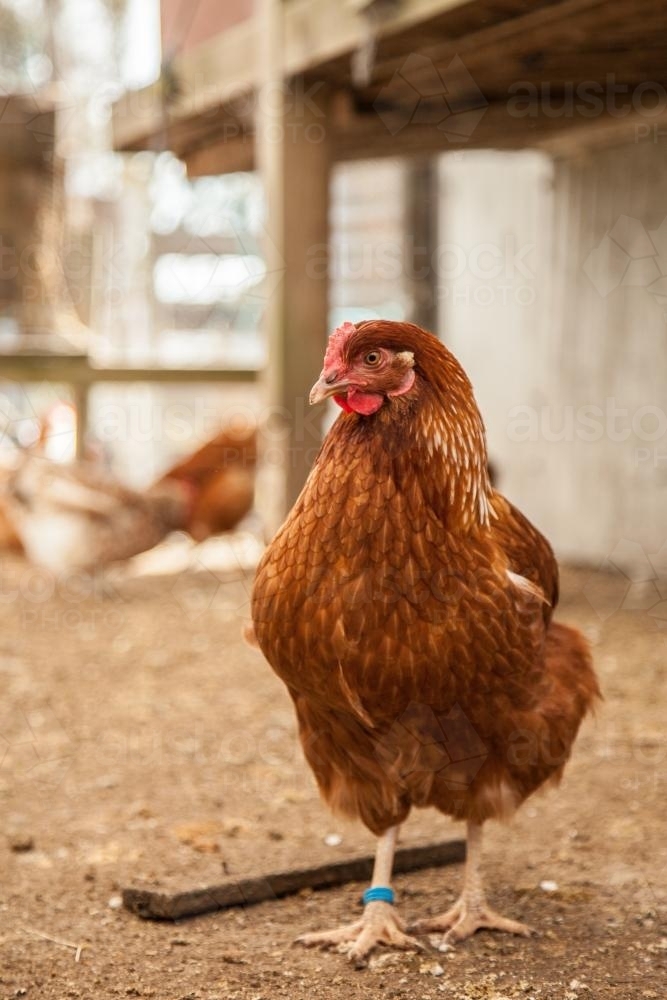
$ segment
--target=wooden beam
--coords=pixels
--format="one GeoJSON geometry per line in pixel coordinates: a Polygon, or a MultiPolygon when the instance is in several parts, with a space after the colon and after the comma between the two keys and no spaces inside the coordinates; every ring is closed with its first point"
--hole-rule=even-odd
{"type": "MultiPolygon", "coordinates": [[[[326,125],[330,138],[330,154],[333,163],[388,157],[422,158],[447,152],[486,148],[511,150],[527,148],[542,148],[546,151],[607,146],[643,140],[664,141],[667,127],[667,108],[647,115],[634,111],[621,115],[605,111],[596,117],[582,116],[575,111],[553,116],[551,104],[529,103],[523,99],[514,102],[500,101],[491,103],[485,110],[470,136],[456,135],[457,123],[456,114],[450,118],[451,130],[447,132],[435,122],[431,125],[408,123],[403,126],[400,108],[394,112],[399,129],[394,133],[390,113],[383,122],[373,109],[363,113],[352,113],[343,120],[327,118],[326,125]]],[[[241,151],[224,141],[196,150],[185,158],[189,175],[194,177],[256,168],[254,134],[246,133],[241,151]]],[[[554,97],[553,106],[559,107],[559,98],[554,97]]]]}
{"type": "Polygon", "coordinates": [[[127,383],[140,382],[171,383],[220,383],[255,382],[259,373],[252,369],[208,368],[188,368],[184,369],[111,367],[97,368],[90,365],[84,357],[70,357],[23,355],[2,355],[0,357],[0,381],[9,380],[21,383],[35,383],[46,381],[88,386],[103,382],[127,383]]]}
{"type": "Polygon", "coordinates": [[[656,115],[650,117],[634,112],[622,117],[605,115],[588,122],[587,128],[581,120],[570,129],[566,128],[546,134],[540,143],[540,148],[554,157],[562,157],[575,158],[582,155],[587,155],[590,151],[633,143],[659,144],[667,140],[667,108],[656,115]]]}
{"type": "Polygon", "coordinates": [[[160,135],[166,124],[164,108],[164,88],[161,80],[138,90],[128,90],[114,103],[112,113],[112,143],[115,150],[128,151],[149,148],[153,148],[156,137],[160,135]]]}
{"type": "Polygon", "coordinates": [[[667,125],[667,110],[650,117],[637,113],[629,113],[621,118],[606,112],[595,118],[565,115],[552,118],[540,103],[527,106],[518,114],[505,103],[490,104],[469,136],[457,136],[456,114],[446,121],[447,133],[438,124],[428,125],[406,122],[397,115],[398,131],[392,134],[389,119],[383,123],[373,112],[360,115],[331,131],[336,163],[372,158],[412,157],[483,148],[503,149],[542,148],[549,149],[563,141],[567,143],[613,145],[625,141],[639,141],[653,137],[653,142],[664,138],[667,125]]]}
{"type": "Polygon", "coordinates": [[[186,165],[187,173],[190,178],[243,171],[253,171],[256,167],[255,142],[253,133],[245,131],[233,137],[219,137],[187,152],[183,156],[186,165]]]}
{"type": "MultiPolygon", "coordinates": [[[[179,123],[196,120],[231,101],[240,108],[253,106],[253,95],[266,74],[257,57],[261,47],[262,20],[256,16],[175,57],[170,63],[163,79],[140,90],[126,92],[114,106],[112,120],[114,149],[123,150],[154,148],[157,141],[164,148],[173,148],[170,134],[179,123]]],[[[292,0],[281,12],[281,70],[285,77],[295,77],[324,62],[356,50],[367,38],[368,28],[366,18],[338,0],[292,0]]],[[[454,8],[465,5],[466,0],[410,0],[399,5],[382,20],[377,29],[379,37],[391,35],[454,8]]]]}
{"type": "MultiPolygon", "coordinates": [[[[662,41],[667,35],[667,11],[654,0],[637,0],[630,22],[625,0],[562,0],[525,5],[507,2],[499,9],[483,3],[465,3],[458,0],[407,0],[375,24],[378,46],[372,86],[356,92],[357,103],[370,109],[356,134],[332,128],[332,155],[339,160],[376,156],[433,154],[454,147],[443,128],[411,124],[390,142],[370,116],[391,118],[391,107],[409,106],[416,93],[429,93],[435,71],[446,72],[447,102],[458,112],[470,98],[471,80],[478,106],[489,100],[490,107],[464,147],[520,148],[539,143],[541,134],[571,132],[579,126],[573,111],[559,119],[553,115],[552,104],[558,105],[561,90],[585,81],[606,83],[611,62],[616,82],[667,81],[667,62],[662,41]],[[513,115],[507,106],[511,84],[519,80],[537,87],[547,82],[550,94],[536,117],[513,115]],[[422,57],[412,63],[405,69],[410,54],[422,57]],[[379,95],[386,107],[374,109],[379,95]]],[[[120,100],[114,112],[115,142],[119,148],[171,148],[186,159],[191,176],[253,168],[256,162],[253,138],[254,120],[272,87],[286,90],[290,100],[305,104],[323,97],[325,84],[331,88],[350,88],[350,55],[368,35],[367,20],[337,0],[293,0],[280,11],[281,74],[269,84],[259,56],[262,19],[260,15],[175,58],[163,82],[120,100]]],[[[595,121],[589,106],[583,124],[595,121]]]]}
{"type": "MultiPolygon", "coordinates": [[[[583,12],[605,6],[608,10],[615,5],[607,0],[561,0],[547,5],[535,5],[518,16],[503,19],[467,33],[462,37],[450,39],[435,38],[420,48],[418,53],[437,64],[448,63],[457,55],[468,66],[469,60],[481,56],[484,64],[488,58],[489,50],[493,51],[492,70],[496,73],[505,69],[503,60],[516,52],[517,44],[525,54],[527,47],[541,45],[548,49],[555,43],[564,40],[571,44],[582,35],[578,20],[583,12]]],[[[383,58],[380,50],[374,82],[386,80],[403,68],[408,52],[402,51],[389,59],[383,58]]],[[[529,74],[529,66],[512,67],[511,79],[517,79],[515,69],[520,68],[519,80],[529,74]]],[[[419,80],[419,72],[415,70],[410,73],[410,79],[419,80]]],[[[448,75],[448,86],[454,74],[450,71],[448,75]]]]}
{"type": "Polygon", "coordinates": [[[212,110],[236,99],[241,107],[245,95],[252,93],[257,81],[256,74],[258,35],[256,22],[252,19],[234,26],[224,33],[174,58],[162,79],[140,90],[126,92],[114,106],[112,120],[114,148],[121,150],[152,148],[156,137],[165,137],[176,123],[203,119],[205,123],[212,110]]]}
{"type": "MultiPolygon", "coordinates": [[[[166,233],[154,233],[152,237],[152,247],[154,256],[159,256],[165,254],[202,254],[235,255],[245,251],[246,240],[242,249],[238,236],[216,233],[206,236],[194,235],[182,227],[174,231],[166,233]]],[[[248,241],[254,248],[254,241],[251,237],[248,241]]]]}
{"type": "MultiPolygon", "coordinates": [[[[364,14],[353,10],[352,5],[338,0],[291,0],[285,11],[284,67],[287,75],[302,74],[330,60],[353,53],[368,39],[370,22],[364,14]]],[[[396,35],[456,8],[465,6],[468,0],[405,0],[400,4],[386,5],[386,13],[373,21],[373,33],[379,39],[396,35]]]]}
{"type": "Polygon", "coordinates": [[[372,85],[364,94],[370,105],[380,92],[387,98],[402,88],[428,96],[437,68],[446,80],[447,99],[451,105],[466,97],[472,82],[476,94],[481,90],[490,102],[505,99],[513,83],[548,84],[550,93],[556,97],[561,89],[574,87],[579,83],[610,82],[636,84],[646,80],[667,81],[667,59],[665,55],[665,40],[667,36],[667,9],[656,8],[655,0],[638,0],[637,18],[643,13],[647,22],[654,15],[659,23],[642,31],[642,22],[633,17],[628,24],[628,7],[618,0],[564,0],[545,7],[529,10],[524,14],[447,41],[437,40],[419,49],[419,60],[408,61],[408,52],[384,60],[380,51],[372,85]],[[624,50],[609,51],[608,36],[615,31],[625,32],[624,50]],[[645,49],[638,43],[639,39],[646,39],[645,49]]]}

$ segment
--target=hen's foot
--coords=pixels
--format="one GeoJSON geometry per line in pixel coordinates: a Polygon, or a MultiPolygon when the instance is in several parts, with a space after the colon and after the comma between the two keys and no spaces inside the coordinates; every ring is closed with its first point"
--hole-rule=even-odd
{"type": "Polygon", "coordinates": [[[412,924],[409,929],[412,933],[423,934],[445,932],[443,944],[454,944],[470,937],[479,929],[490,929],[523,936],[530,936],[534,931],[527,925],[504,917],[497,913],[484,902],[474,905],[463,897],[446,913],[434,917],[421,919],[412,924]]]}
{"type": "Polygon", "coordinates": [[[366,965],[368,956],[379,944],[402,950],[424,950],[424,944],[406,934],[403,922],[391,904],[379,901],[367,903],[362,917],[355,922],[330,931],[307,933],[297,938],[295,942],[310,947],[318,947],[326,949],[335,949],[345,954],[356,968],[362,968],[366,965]]]}

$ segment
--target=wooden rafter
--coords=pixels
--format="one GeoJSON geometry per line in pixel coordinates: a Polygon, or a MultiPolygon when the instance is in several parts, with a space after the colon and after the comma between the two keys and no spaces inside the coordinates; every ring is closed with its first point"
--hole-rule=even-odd
{"type": "MultiPolygon", "coordinates": [[[[331,117],[325,122],[334,162],[373,156],[413,156],[464,147],[515,148],[551,144],[567,134],[580,141],[584,134],[616,141],[663,121],[662,107],[654,114],[650,104],[667,91],[667,6],[653,0],[554,0],[527,5],[513,0],[500,4],[473,0],[407,0],[377,26],[378,40],[371,84],[361,89],[352,85],[350,57],[365,35],[364,21],[346,5],[333,0],[296,0],[280,5],[282,78],[292,87],[297,76],[306,90],[313,87],[330,95],[331,117]],[[654,88],[643,108],[627,107],[618,115],[616,106],[593,107],[591,101],[611,92],[612,86],[635,88],[643,84],[654,88]],[[457,138],[458,115],[468,107],[479,110],[473,129],[457,138]],[[518,102],[526,95],[537,98],[534,109],[518,102]],[[578,95],[580,86],[587,86],[583,102],[578,95]]],[[[117,148],[170,148],[185,160],[192,175],[251,169],[255,166],[254,133],[262,66],[258,66],[259,22],[250,20],[178,57],[170,68],[171,90],[167,95],[164,83],[124,98],[113,113],[117,148]]]]}

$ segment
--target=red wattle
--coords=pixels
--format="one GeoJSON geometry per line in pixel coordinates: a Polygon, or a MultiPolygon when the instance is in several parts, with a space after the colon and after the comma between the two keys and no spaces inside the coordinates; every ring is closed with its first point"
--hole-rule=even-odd
{"type": "Polygon", "coordinates": [[[384,399],[381,393],[364,393],[354,389],[349,389],[346,395],[341,394],[337,394],[333,396],[335,402],[347,413],[354,412],[365,416],[370,415],[378,411],[383,404],[384,399]]]}
{"type": "Polygon", "coordinates": [[[354,389],[350,389],[347,394],[347,404],[353,411],[361,415],[370,415],[378,411],[382,406],[384,402],[384,396],[380,393],[364,392],[354,389]]]}
{"type": "Polygon", "coordinates": [[[332,397],[337,404],[347,413],[353,412],[352,407],[348,405],[347,398],[341,394],[337,394],[332,397]]]}

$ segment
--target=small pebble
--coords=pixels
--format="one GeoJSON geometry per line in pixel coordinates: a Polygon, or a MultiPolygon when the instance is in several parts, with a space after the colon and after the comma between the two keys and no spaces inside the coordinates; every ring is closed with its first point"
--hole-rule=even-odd
{"type": "Polygon", "coordinates": [[[539,887],[543,891],[551,893],[558,891],[559,887],[557,882],[550,880],[544,880],[540,882],[539,887]]]}
{"type": "Polygon", "coordinates": [[[437,963],[425,963],[421,965],[419,970],[422,975],[431,975],[435,977],[439,977],[443,975],[445,971],[442,965],[436,962],[437,963]]]}
{"type": "Polygon", "coordinates": [[[380,970],[389,966],[401,965],[404,960],[404,956],[398,952],[384,952],[380,954],[373,956],[369,963],[369,967],[374,971],[380,969],[380,970]]]}
{"type": "Polygon", "coordinates": [[[10,850],[15,853],[23,853],[31,851],[35,848],[34,839],[30,834],[17,833],[10,836],[9,841],[10,850]]]}
{"type": "Polygon", "coordinates": [[[334,847],[339,846],[342,842],[342,835],[335,833],[330,833],[325,836],[324,841],[325,845],[330,847],[334,847]]]}
{"type": "Polygon", "coordinates": [[[122,908],[122,897],[119,895],[113,895],[108,901],[108,907],[115,910],[122,908]]]}

